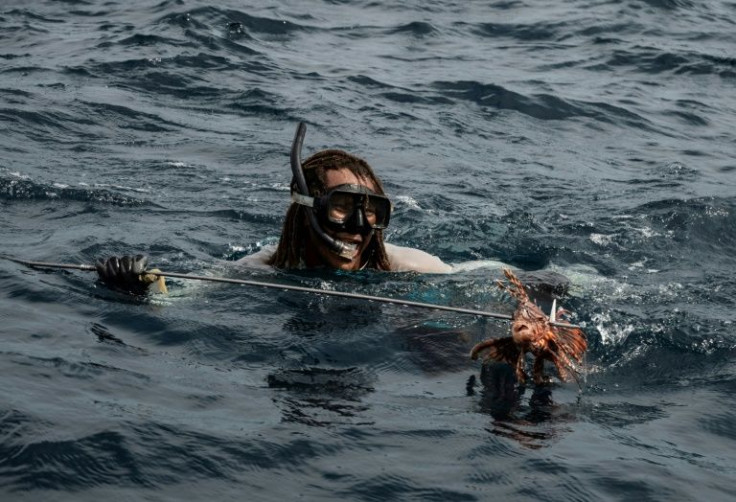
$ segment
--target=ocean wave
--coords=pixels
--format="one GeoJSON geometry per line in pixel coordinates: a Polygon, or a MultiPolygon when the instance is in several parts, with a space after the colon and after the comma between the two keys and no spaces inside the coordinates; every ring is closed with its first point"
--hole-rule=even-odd
{"type": "Polygon", "coordinates": [[[497,38],[498,37],[516,39],[522,41],[532,41],[555,40],[560,37],[559,33],[567,26],[567,22],[553,23],[542,23],[541,22],[526,24],[482,23],[469,25],[470,29],[477,35],[481,37],[497,38]]]}
{"type": "Polygon", "coordinates": [[[493,84],[486,84],[475,81],[440,81],[433,84],[434,88],[443,96],[456,100],[469,101],[480,106],[493,108],[501,110],[513,110],[540,120],[567,120],[577,117],[585,117],[608,123],[617,123],[638,129],[647,130],[652,128],[651,124],[645,117],[620,106],[616,106],[606,102],[586,102],[562,98],[547,94],[526,95],[509,90],[499,85],[493,84]]]}
{"type": "Polygon", "coordinates": [[[84,188],[77,188],[54,184],[49,185],[13,176],[0,176],[0,200],[11,201],[66,201],[92,203],[104,206],[143,207],[160,207],[147,200],[124,195],[104,189],[84,188]]]}
{"type": "Polygon", "coordinates": [[[685,200],[673,199],[656,201],[644,204],[635,209],[634,214],[644,217],[655,225],[671,235],[674,242],[689,242],[702,252],[710,249],[720,255],[723,249],[736,246],[736,235],[730,230],[736,227],[736,208],[734,199],[712,198],[687,199],[685,200]]]}
{"type": "Polygon", "coordinates": [[[437,29],[430,23],[418,21],[414,21],[406,24],[391,28],[388,33],[391,34],[407,34],[419,38],[430,36],[437,34],[437,29]]]}
{"type": "Polygon", "coordinates": [[[613,56],[605,63],[610,67],[629,67],[636,70],[653,74],[669,73],[676,74],[705,75],[714,75],[729,79],[736,77],[736,58],[724,56],[704,54],[699,52],[682,50],[678,51],[667,50],[653,47],[636,45],[626,50],[621,49],[613,51],[613,56]]]}
{"type": "Polygon", "coordinates": [[[305,29],[305,27],[284,19],[255,16],[241,10],[227,9],[215,7],[200,7],[183,11],[168,13],[159,19],[158,23],[171,24],[184,27],[191,24],[193,28],[201,29],[211,26],[218,27],[222,30],[240,30],[245,33],[266,35],[274,37],[282,37],[305,29]]]}

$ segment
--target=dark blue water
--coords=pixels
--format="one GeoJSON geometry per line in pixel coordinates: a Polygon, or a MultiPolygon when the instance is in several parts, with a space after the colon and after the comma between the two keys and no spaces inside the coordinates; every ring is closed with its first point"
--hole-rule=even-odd
{"type": "Polygon", "coordinates": [[[144,252],[162,269],[268,280],[508,312],[514,307],[494,286],[500,261],[522,269],[558,271],[574,282],[565,304],[585,328],[590,343],[581,390],[574,384],[556,385],[542,400],[528,388],[506,417],[497,416],[467,351],[480,338],[505,335],[509,325],[465,316],[252,288],[173,281],[171,296],[143,302],[107,291],[86,272],[34,270],[0,261],[0,493],[3,500],[407,500],[732,500],[736,495],[736,336],[734,310],[736,303],[736,2],[686,0],[457,2],[453,1],[175,1],[2,1],[0,14],[0,252],[28,259],[81,263],[112,254],[144,252]],[[309,124],[304,155],[326,147],[342,147],[367,159],[383,179],[396,207],[387,240],[425,250],[450,263],[488,262],[449,276],[234,271],[227,263],[277,240],[288,199],[288,150],[298,120],[309,124]]]}

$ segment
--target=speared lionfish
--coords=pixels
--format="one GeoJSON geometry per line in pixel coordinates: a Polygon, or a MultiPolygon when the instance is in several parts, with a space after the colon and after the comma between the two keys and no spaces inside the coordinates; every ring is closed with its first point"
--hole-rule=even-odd
{"type": "Polygon", "coordinates": [[[580,363],[587,348],[586,337],[580,328],[562,326],[569,323],[561,319],[569,313],[563,309],[555,311],[557,302],[553,302],[552,311],[549,317],[530,299],[523,285],[510,269],[504,269],[504,274],[509,282],[509,286],[498,280],[498,286],[520,302],[513,315],[511,328],[512,336],[486,340],[475,345],[471,351],[471,358],[475,361],[481,352],[488,351],[483,362],[494,360],[507,363],[515,366],[517,379],[522,384],[526,382],[525,363],[525,354],[530,351],[535,357],[533,365],[533,378],[536,385],[545,382],[543,370],[545,360],[551,361],[556,367],[560,380],[566,381],[573,377],[579,383],[573,361],[580,363]]]}

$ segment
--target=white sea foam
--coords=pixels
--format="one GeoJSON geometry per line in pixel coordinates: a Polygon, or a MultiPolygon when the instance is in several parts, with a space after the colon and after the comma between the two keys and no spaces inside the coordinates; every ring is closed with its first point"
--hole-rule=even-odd
{"type": "Polygon", "coordinates": [[[602,234],[598,233],[591,233],[590,236],[590,240],[596,244],[602,246],[606,246],[612,243],[613,239],[613,235],[602,234]]]}
{"type": "Polygon", "coordinates": [[[600,335],[601,339],[603,343],[617,343],[625,339],[636,328],[631,324],[621,324],[617,323],[612,320],[610,312],[595,313],[591,318],[591,321],[600,335]]]}
{"type": "Polygon", "coordinates": [[[422,210],[422,208],[417,201],[413,197],[405,195],[397,195],[392,198],[397,201],[402,203],[413,209],[422,210]]]}

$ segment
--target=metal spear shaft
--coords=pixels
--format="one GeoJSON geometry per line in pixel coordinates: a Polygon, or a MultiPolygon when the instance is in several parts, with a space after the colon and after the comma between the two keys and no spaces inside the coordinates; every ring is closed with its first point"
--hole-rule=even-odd
{"type": "MultiPolygon", "coordinates": [[[[460,313],[509,321],[513,319],[511,315],[465,308],[432,304],[414,301],[339,291],[324,290],[301,286],[282,284],[251,280],[219,277],[214,277],[190,274],[162,271],[148,272],[152,274],[165,277],[234,284],[310,293],[379,302],[419,308],[460,313]]],[[[0,255],[4,259],[30,267],[37,268],[73,269],[85,271],[96,271],[96,267],[92,265],[45,262],[24,260],[5,255],[0,255]]],[[[552,325],[569,328],[578,328],[578,326],[563,323],[551,322],[552,325]]]]}

